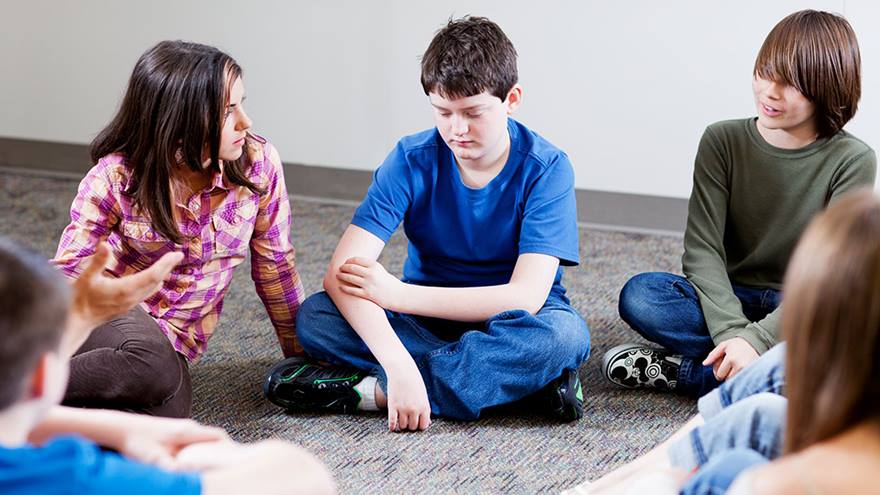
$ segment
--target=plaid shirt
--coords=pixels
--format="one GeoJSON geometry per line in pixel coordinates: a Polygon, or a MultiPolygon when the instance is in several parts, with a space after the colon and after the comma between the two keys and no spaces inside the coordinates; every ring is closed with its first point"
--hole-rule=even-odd
{"type": "Polygon", "coordinates": [[[142,307],[153,316],[176,350],[193,361],[204,352],[222,311],[224,295],[230,285],[235,267],[242,263],[249,247],[252,259],[251,272],[257,292],[269,314],[285,357],[303,352],[295,335],[295,317],[305,294],[295,264],[295,251],[289,240],[291,214],[280,158],[276,150],[262,138],[250,135],[245,150],[251,162],[246,174],[249,179],[267,191],[263,196],[256,194],[245,187],[227,183],[222,173],[215,173],[211,185],[175,206],[183,244],[174,244],[153,229],[150,221],[132,206],[133,198],[126,194],[131,178],[131,170],[121,155],[109,155],[99,160],[82,181],[71,208],[71,223],[64,229],[54,261],[67,277],[77,278],[83,268],[83,259],[93,254],[99,242],[106,238],[113,254],[107,270],[108,275],[118,277],[143,270],[168,251],[181,251],[185,256],[157,293],[143,302],[142,307]]]}

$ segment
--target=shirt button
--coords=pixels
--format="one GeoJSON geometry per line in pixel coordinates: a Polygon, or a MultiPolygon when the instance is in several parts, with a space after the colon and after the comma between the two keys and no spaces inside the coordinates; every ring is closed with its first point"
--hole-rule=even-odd
{"type": "Polygon", "coordinates": [[[175,289],[176,292],[180,294],[181,294],[185,291],[185,287],[183,286],[177,286],[175,289]]]}
{"type": "Polygon", "coordinates": [[[163,300],[162,302],[161,300],[160,307],[163,309],[168,309],[169,307],[169,306],[168,302],[163,300]]]}
{"type": "Polygon", "coordinates": [[[193,274],[193,269],[189,267],[188,267],[183,270],[183,273],[189,275],[193,274]]]}

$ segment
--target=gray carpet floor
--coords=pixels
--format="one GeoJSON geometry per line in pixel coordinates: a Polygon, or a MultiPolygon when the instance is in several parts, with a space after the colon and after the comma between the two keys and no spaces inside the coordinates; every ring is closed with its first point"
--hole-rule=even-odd
{"type": "MultiPolygon", "coordinates": [[[[680,271],[681,238],[580,229],[582,265],[566,271],[564,282],[575,307],[586,317],[591,331],[591,357],[580,370],[586,401],[586,417],[575,424],[557,424],[535,415],[511,412],[495,413],[471,424],[437,419],[426,433],[389,433],[382,415],[287,415],[263,399],[260,386],[266,370],[281,357],[268,317],[256,295],[246,267],[239,268],[227,296],[220,324],[203,359],[191,367],[194,385],[194,417],[202,422],[226,428],[236,440],[249,441],[274,436],[298,442],[320,457],[336,475],[342,493],[556,493],[588,477],[593,478],[642,453],[667,436],[696,411],[694,400],[656,393],[619,390],[600,377],[602,352],[617,344],[636,339],[616,312],[618,291],[629,277],[641,271],[680,271]]],[[[77,189],[77,180],[36,176],[0,170],[0,234],[16,239],[50,257],[69,218],[68,209],[77,189]]],[[[338,239],[351,218],[354,208],[294,198],[291,203],[294,217],[293,241],[298,253],[298,267],[308,293],[319,290],[321,278],[338,239]]],[[[392,273],[400,272],[407,242],[399,232],[390,242],[381,259],[392,273]]]]}

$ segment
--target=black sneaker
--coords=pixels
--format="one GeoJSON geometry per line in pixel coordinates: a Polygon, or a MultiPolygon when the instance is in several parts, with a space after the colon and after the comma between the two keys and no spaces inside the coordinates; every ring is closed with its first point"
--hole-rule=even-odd
{"type": "Polygon", "coordinates": [[[583,417],[583,393],[577,369],[566,369],[560,376],[552,381],[539,392],[538,396],[542,398],[544,405],[543,409],[553,417],[563,422],[570,422],[575,421],[583,417]]]}
{"type": "Polygon", "coordinates": [[[362,397],[353,387],[366,376],[363,372],[335,365],[320,365],[306,358],[300,357],[292,357],[279,362],[269,372],[263,386],[263,393],[269,401],[290,411],[299,412],[325,411],[348,414],[355,413],[362,397]]]}
{"type": "Polygon", "coordinates": [[[603,359],[603,373],[608,380],[624,388],[648,388],[666,391],[673,391],[676,387],[682,357],[664,349],[654,348],[639,344],[624,344],[615,347],[606,352],[603,359]]]}

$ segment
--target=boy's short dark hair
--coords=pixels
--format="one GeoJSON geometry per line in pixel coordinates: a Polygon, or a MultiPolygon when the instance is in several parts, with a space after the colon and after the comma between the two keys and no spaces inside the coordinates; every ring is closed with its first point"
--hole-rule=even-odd
{"type": "Polygon", "coordinates": [[[422,57],[421,66],[421,81],[425,94],[436,92],[447,98],[454,99],[476,95],[486,91],[502,100],[506,100],[506,95],[518,80],[516,60],[517,55],[513,45],[498,25],[486,18],[466,16],[460,19],[452,20],[436,34],[422,57]]]}
{"type": "Polygon", "coordinates": [[[0,410],[6,409],[22,398],[27,376],[33,371],[41,355],[58,347],[67,319],[71,299],[69,286],[57,271],[43,257],[0,236],[0,410]]]}
{"type": "Polygon", "coordinates": [[[861,94],[861,69],[859,48],[855,34],[849,23],[839,15],[811,10],[803,10],[789,15],[777,24],[766,38],[757,57],[754,68],[754,74],[764,79],[787,84],[796,88],[816,106],[817,131],[820,137],[830,137],[839,131],[855,115],[861,94]]]}

